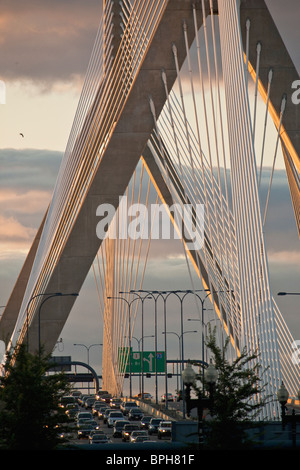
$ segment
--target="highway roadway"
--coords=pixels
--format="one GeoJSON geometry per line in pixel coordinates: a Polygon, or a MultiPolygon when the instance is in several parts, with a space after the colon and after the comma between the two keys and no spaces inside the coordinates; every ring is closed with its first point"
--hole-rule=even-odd
{"type": "MultiPolygon", "coordinates": [[[[137,446],[137,444],[122,441],[122,437],[113,437],[113,428],[108,427],[106,423],[104,424],[103,420],[98,418],[97,414],[94,419],[97,423],[99,430],[104,432],[108,438],[109,442],[112,446],[116,444],[124,446],[124,450],[129,448],[128,446],[132,447],[133,446],[137,446]]],[[[89,439],[85,438],[79,439],[77,437],[77,430],[76,423],[74,423],[74,430],[72,433],[72,438],[70,443],[80,447],[80,446],[85,447],[89,445],[92,447],[96,446],[96,445],[89,444],[89,439]]],[[[158,439],[156,434],[152,434],[150,437],[151,442],[156,443],[160,443],[163,441],[158,439]]],[[[91,412],[91,410],[80,406],[80,411],[87,411],[91,412]]],[[[171,441],[170,437],[162,439],[164,441],[171,441]]],[[[97,448],[99,448],[99,445],[107,447],[108,444],[98,444],[97,448]]],[[[135,424],[140,424],[140,421],[130,421],[135,424]]],[[[147,414],[145,412],[145,417],[147,414]]]]}

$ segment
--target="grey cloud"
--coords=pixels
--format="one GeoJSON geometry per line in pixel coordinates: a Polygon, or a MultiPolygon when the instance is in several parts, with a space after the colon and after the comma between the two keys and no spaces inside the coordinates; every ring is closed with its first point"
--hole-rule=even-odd
{"type": "Polygon", "coordinates": [[[38,82],[49,88],[54,81],[70,81],[75,76],[83,76],[86,70],[101,16],[102,4],[101,0],[87,0],[83,2],[79,0],[43,0],[43,2],[32,0],[21,1],[17,0],[1,1],[0,45],[1,63],[1,78],[5,80],[26,80],[38,82]]]}
{"type": "Polygon", "coordinates": [[[0,185],[1,189],[12,189],[25,191],[33,188],[52,191],[58,172],[62,157],[62,152],[45,150],[29,149],[20,150],[12,149],[1,149],[0,154],[1,169],[0,176],[0,185]]]}

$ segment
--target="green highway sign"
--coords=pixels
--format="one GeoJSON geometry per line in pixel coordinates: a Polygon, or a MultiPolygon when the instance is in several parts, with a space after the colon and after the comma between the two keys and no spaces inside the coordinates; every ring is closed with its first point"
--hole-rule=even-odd
{"type": "MultiPolygon", "coordinates": [[[[143,372],[146,373],[165,372],[165,351],[156,351],[156,362],[155,359],[155,351],[143,351],[143,372]]],[[[136,351],[131,351],[131,373],[142,373],[142,352],[136,351]]],[[[122,348],[119,352],[119,370],[125,373],[130,373],[130,366],[128,354],[128,348],[122,348]],[[127,360],[127,365],[124,371],[124,362],[125,357],[127,360]]]]}

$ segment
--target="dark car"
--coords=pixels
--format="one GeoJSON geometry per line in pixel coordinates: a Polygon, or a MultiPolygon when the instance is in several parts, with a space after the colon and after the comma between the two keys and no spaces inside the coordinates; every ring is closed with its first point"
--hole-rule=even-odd
{"type": "Polygon", "coordinates": [[[82,438],[88,439],[91,432],[92,430],[93,432],[94,428],[91,424],[88,425],[84,424],[80,426],[77,433],[77,438],[80,439],[84,439],[82,438]]]}
{"type": "Polygon", "coordinates": [[[110,407],[114,409],[120,409],[121,403],[122,405],[122,400],[118,398],[111,398],[110,403],[110,407]]]}
{"type": "Polygon", "coordinates": [[[92,444],[104,444],[109,442],[109,441],[108,437],[104,434],[95,434],[90,437],[89,438],[89,443],[92,444]]]}
{"type": "Polygon", "coordinates": [[[113,437],[121,437],[122,435],[122,431],[125,425],[130,424],[130,422],[126,420],[120,420],[122,421],[117,420],[119,421],[115,421],[113,428],[113,434],[112,432],[113,437]]]}
{"type": "Polygon", "coordinates": [[[98,410],[102,407],[103,409],[103,403],[98,401],[96,401],[93,405],[92,409],[92,413],[94,416],[98,415],[98,410]]]}
{"type": "Polygon", "coordinates": [[[144,414],[140,408],[131,408],[128,413],[128,419],[131,420],[140,420],[142,419],[144,414]]]}
{"type": "Polygon", "coordinates": [[[123,402],[120,408],[124,415],[127,415],[129,411],[131,408],[135,408],[137,407],[137,403],[134,401],[130,401],[132,402],[123,402]]]}
{"type": "Polygon", "coordinates": [[[86,400],[91,399],[95,399],[95,397],[91,395],[83,395],[80,400],[80,403],[79,404],[83,407],[85,407],[85,404],[86,400]]]}
{"type": "Polygon", "coordinates": [[[106,406],[101,406],[103,407],[100,407],[97,414],[98,414],[98,418],[101,420],[103,420],[104,416],[104,413],[108,410],[112,410],[106,406]]]}
{"type": "Polygon", "coordinates": [[[93,418],[92,413],[88,412],[78,412],[76,416],[76,421],[79,421],[81,419],[92,420],[93,418]]]}
{"type": "Polygon", "coordinates": [[[86,409],[92,409],[93,406],[96,400],[95,398],[88,398],[85,400],[85,404],[84,405],[86,409]]]}
{"type": "Polygon", "coordinates": [[[80,405],[76,404],[69,405],[71,404],[67,405],[66,410],[65,412],[69,419],[75,419],[79,411],[79,406],[80,405]]]}
{"type": "Polygon", "coordinates": [[[163,419],[157,418],[152,418],[149,424],[148,431],[149,435],[156,434],[158,430],[158,428],[162,420],[163,419]]]}
{"type": "Polygon", "coordinates": [[[98,399],[104,403],[107,403],[108,405],[110,404],[111,396],[110,394],[106,394],[108,395],[103,395],[98,399]]]}
{"type": "Polygon", "coordinates": [[[152,417],[150,416],[144,416],[141,420],[140,424],[140,428],[146,430],[144,429],[148,429],[150,421],[151,421],[152,417]]]}
{"type": "Polygon", "coordinates": [[[103,423],[106,424],[110,413],[112,412],[112,409],[111,408],[107,408],[104,413],[103,416],[103,423]]]}
{"type": "Polygon", "coordinates": [[[66,396],[62,397],[59,404],[61,408],[66,408],[67,406],[68,405],[73,404],[73,405],[77,403],[76,398],[73,396],[66,396]]]}
{"type": "Polygon", "coordinates": [[[122,431],[122,441],[129,441],[130,437],[132,431],[135,431],[140,429],[139,425],[135,424],[128,424],[126,425],[125,425],[122,431]]]}

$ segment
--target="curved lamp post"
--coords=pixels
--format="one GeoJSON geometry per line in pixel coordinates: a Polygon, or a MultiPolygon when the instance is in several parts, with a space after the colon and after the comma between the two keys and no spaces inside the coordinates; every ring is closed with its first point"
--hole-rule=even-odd
{"type": "MultiPolygon", "coordinates": [[[[141,302],[142,306],[141,313],[141,331],[142,335],[141,340],[142,345],[141,350],[141,389],[142,397],[144,397],[144,366],[143,362],[144,350],[144,337],[145,339],[144,332],[144,301],[147,299],[152,298],[147,296],[149,295],[143,296],[142,296],[135,292],[130,292],[130,294],[134,293],[141,302]]],[[[119,290],[119,294],[128,294],[128,292],[120,291],[119,290]]]]}
{"type": "Polygon", "coordinates": [[[129,301],[125,298],[121,296],[108,296],[107,299],[118,299],[126,302],[126,303],[128,307],[128,328],[129,348],[129,391],[130,399],[132,396],[132,371],[131,364],[132,366],[131,359],[131,344],[132,340],[131,321],[131,307],[133,303],[140,299],[137,297],[133,299],[134,300],[129,301]]]}
{"type": "MultiPolygon", "coordinates": [[[[78,343],[74,343],[74,346],[80,346],[86,348],[87,354],[87,365],[90,366],[90,359],[89,352],[92,347],[97,346],[103,346],[103,344],[101,343],[95,343],[88,346],[84,345],[86,344],[78,343]]],[[[90,392],[90,386],[88,381],[88,395],[90,392]]]]}
{"type": "Polygon", "coordinates": [[[59,296],[62,294],[59,292],[57,293],[40,293],[35,295],[30,298],[27,304],[26,309],[26,319],[27,337],[27,351],[29,351],[29,306],[32,301],[37,298],[41,296],[59,296]]]}
{"type": "Polygon", "coordinates": [[[69,296],[73,296],[77,297],[78,295],[78,293],[74,293],[66,294],[62,293],[58,292],[60,293],[49,294],[41,303],[38,314],[38,348],[39,354],[40,356],[41,348],[41,309],[44,303],[50,299],[50,298],[57,297],[69,296]]]}

